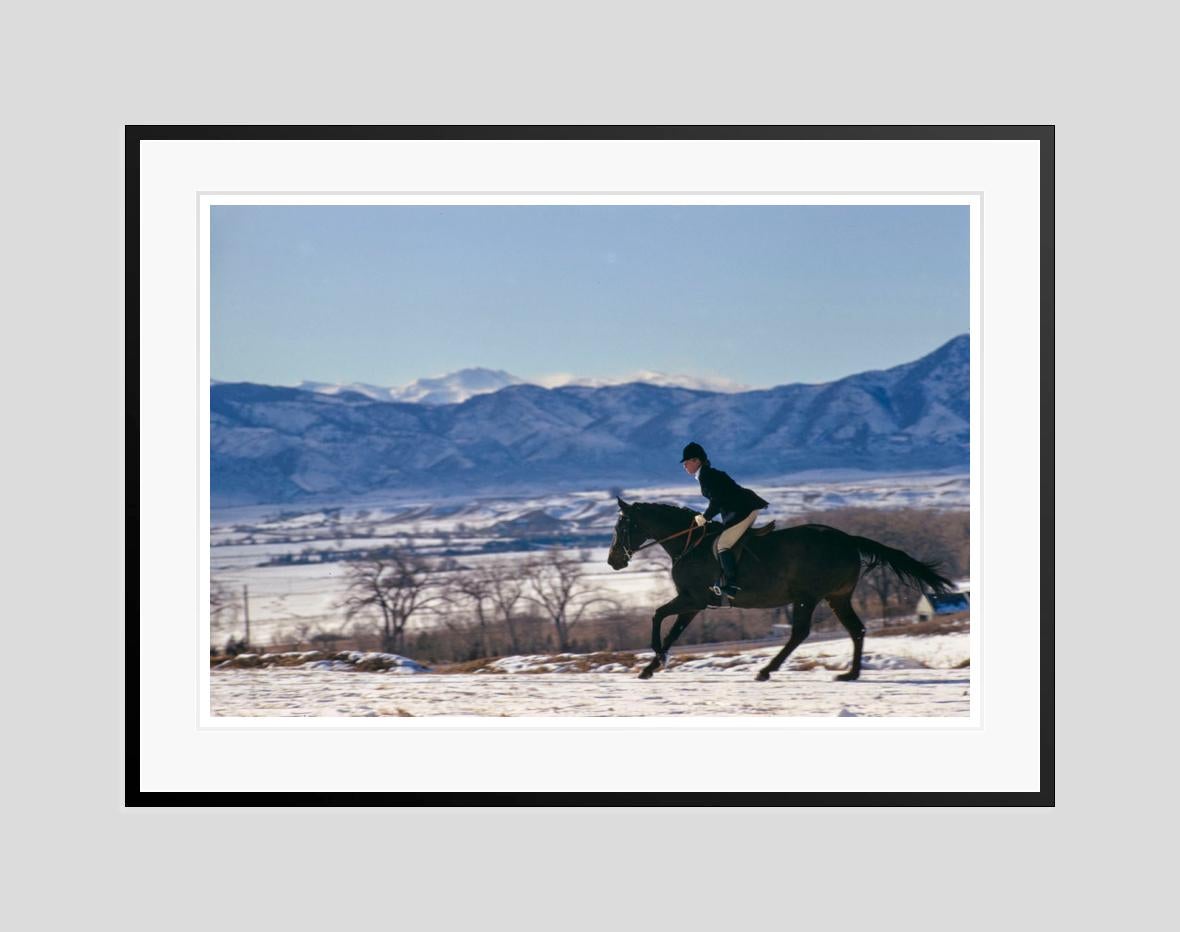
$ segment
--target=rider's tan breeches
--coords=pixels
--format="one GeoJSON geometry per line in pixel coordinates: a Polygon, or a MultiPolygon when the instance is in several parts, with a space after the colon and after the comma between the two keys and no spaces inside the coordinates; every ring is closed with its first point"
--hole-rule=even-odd
{"type": "Polygon", "coordinates": [[[742,535],[755,521],[758,511],[754,509],[746,518],[724,531],[719,535],[715,550],[718,552],[731,549],[735,545],[742,535]]]}

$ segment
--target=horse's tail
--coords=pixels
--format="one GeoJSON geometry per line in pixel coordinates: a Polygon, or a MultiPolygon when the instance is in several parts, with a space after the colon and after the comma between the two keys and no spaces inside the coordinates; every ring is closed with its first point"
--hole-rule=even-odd
{"type": "Polygon", "coordinates": [[[920,590],[925,586],[940,596],[954,590],[954,584],[936,571],[937,563],[920,561],[897,549],[889,547],[868,538],[849,535],[865,562],[864,569],[868,571],[881,564],[893,570],[902,581],[920,590]]]}

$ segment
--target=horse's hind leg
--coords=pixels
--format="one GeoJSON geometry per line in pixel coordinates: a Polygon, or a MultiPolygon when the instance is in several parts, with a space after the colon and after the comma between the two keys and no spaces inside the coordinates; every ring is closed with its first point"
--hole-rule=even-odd
{"type": "Polygon", "coordinates": [[[815,606],[815,602],[797,602],[793,604],[791,634],[785,646],[756,676],[756,681],[767,681],[772,673],[778,670],[793,651],[809,636],[811,627],[811,619],[815,606]]]}
{"type": "Polygon", "coordinates": [[[842,681],[850,681],[858,679],[861,671],[862,650],[865,633],[865,626],[852,608],[850,593],[842,596],[831,597],[827,600],[832,609],[847,630],[853,641],[853,654],[851,668],[845,673],[837,675],[834,679],[842,681]]]}

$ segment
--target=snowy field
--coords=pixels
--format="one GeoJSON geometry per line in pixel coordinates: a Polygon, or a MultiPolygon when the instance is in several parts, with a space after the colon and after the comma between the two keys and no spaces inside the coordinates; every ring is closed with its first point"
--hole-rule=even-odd
{"type": "MultiPolygon", "coordinates": [[[[572,553],[586,551],[585,579],[595,590],[624,606],[651,607],[674,595],[663,554],[651,550],[621,574],[611,571],[604,561],[618,511],[613,493],[599,491],[431,499],[389,496],[333,506],[250,506],[216,509],[211,514],[210,575],[238,599],[248,586],[252,643],[271,644],[303,625],[321,631],[339,627],[348,554],[359,550],[410,541],[424,556],[449,556],[468,569],[485,561],[528,557],[555,539],[572,553]]],[[[799,477],[757,484],[758,491],[771,503],[759,521],[790,518],[807,512],[846,507],[968,509],[970,483],[965,475],[936,474],[882,477],[808,479],[799,477]]],[[[688,480],[676,484],[624,491],[628,500],[672,502],[700,509],[705,504],[694,481],[688,480]]],[[[217,640],[242,628],[238,607],[217,640]]]]}
{"type": "MultiPolygon", "coordinates": [[[[652,654],[589,656],[565,655],[500,658],[477,673],[425,673],[413,663],[394,655],[350,654],[349,662],[319,659],[288,666],[213,669],[210,674],[211,715],[227,717],[594,717],[705,716],[852,717],[967,717],[970,713],[970,636],[965,632],[935,635],[897,635],[866,639],[862,676],[857,682],[836,682],[832,676],[849,668],[852,643],[846,638],[802,645],[768,683],[754,682],[754,675],[780,647],[678,654],[672,656],[670,668],[645,681],[635,676],[652,654]],[[388,665],[384,672],[358,671],[388,665]]],[[[266,657],[238,658],[242,664],[268,662],[266,657]]],[[[287,655],[286,663],[304,658],[287,655]]]]}

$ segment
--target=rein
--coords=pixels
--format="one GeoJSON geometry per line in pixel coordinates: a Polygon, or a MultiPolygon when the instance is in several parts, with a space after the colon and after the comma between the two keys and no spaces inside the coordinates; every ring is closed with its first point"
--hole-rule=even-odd
{"type": "MultiPolygon", "coordinates": [[[[657,545],[687,534],[684,548],[679,556],[674,558],[674,563],[684,557],[695,545],[692,544],[692,536],[698,527],[695,522],[686,529],[667,536],[661,539],[648,541],[632,551],[628,551],[624,544],[624,551],[628,553],[628,559],[635,553],[648,547],[657,545]]],[[[701,525],[702,541],[705,534],[705,527],[701,525]]]]}

